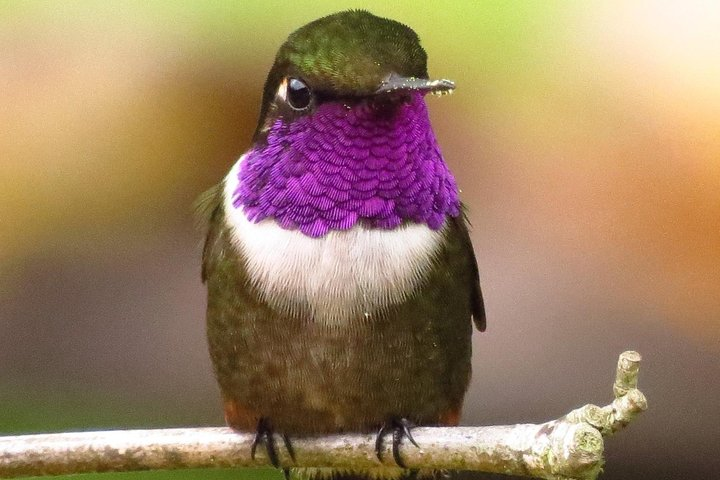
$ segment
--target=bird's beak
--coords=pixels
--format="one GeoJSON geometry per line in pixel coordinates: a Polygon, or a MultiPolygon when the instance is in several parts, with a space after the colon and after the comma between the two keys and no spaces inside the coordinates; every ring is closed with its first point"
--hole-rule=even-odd
{"type": "Polygon", "coordinates": [[[444,94],[452,92],[455,87],[455,82],[445,79],[432,80],[412,77],[403,77],[395,74],[391,74],[381,83],[379,87],[374,93],[377,95],[399,91],[418,91],[439,94],[444,94]]]}

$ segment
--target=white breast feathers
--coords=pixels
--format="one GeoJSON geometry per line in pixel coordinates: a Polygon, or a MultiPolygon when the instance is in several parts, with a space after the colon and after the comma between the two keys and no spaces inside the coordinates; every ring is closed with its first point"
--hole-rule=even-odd
{"type": "Polygon", "coordinates": [[[418,289],[432,266],[442,242],[443,232],[433,230],[423,224],[410,224],[392,230],[372,229],[356,226],[346,231],[332,231],[320,239],[309,237],[296,230],[284,230],[271,218],[256,223],[250,222],[241,208],[234,207],[232,197],[238,186],[238,168],[244,157],[241,157],[226,177],[224,189],[224,205],[227,225],[231,231],[234,244],[242,254],[247,266],[249,276],[260,295],[273,307],[282,311],[298,304],[308,305],[315,321],[338,326],[350,321],[367,319],[371,321],[373,315],[379,308],[401,302],[418,289]]]}

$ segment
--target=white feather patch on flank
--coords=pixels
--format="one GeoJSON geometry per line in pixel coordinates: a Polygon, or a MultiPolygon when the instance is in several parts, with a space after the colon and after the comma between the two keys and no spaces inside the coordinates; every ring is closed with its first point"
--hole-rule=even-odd
{"type": "Polygon", "coordinates": [[[242,208],[233,206],[233,195],[239,184],[238,173],[244,154],[232,168],[225,179],[224,192],[224,205],[227,225],[231,231],[234,244],[243,254],[251,280],[265,301],[275,308],[284,310],[299,302],[308,305],[315,320],[331,325],[340,325],[352,319],[370,319],[380,307],[399,303],[417,290],[428,272],[441,245],[443,234],[442,230],[436,231],[423,224],[412,224],[389,230],[364,228],[358,225],[347,231],[332,231],[320,238],[309,237],[296,230],[284,230],[271,218],[256,223],[249,221],[242,208]]]}

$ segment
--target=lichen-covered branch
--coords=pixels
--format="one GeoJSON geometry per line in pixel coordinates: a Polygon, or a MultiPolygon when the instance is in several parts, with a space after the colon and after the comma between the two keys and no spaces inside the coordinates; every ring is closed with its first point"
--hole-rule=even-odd
{"type": "Polygon", "coordinates": [[[588,404],[567,414],[564,420],[572,422],[583,422],[595,428],[604,436],[609,436],[624,427],[640,413],[647,409],[647,399],[637,387],[639,366],[641,359],[640,354],[634,351],[627,351],[620,354],[616,374],[616,378],[613,388],[615,399],[611,404],[604,407],[588,404]]]}
{"type": "MultiPolygon", "coordinates": [[[[594,479],[600,471],[603,461],[603,438],[623,427],[647,406],[645,398],[637,388],[637,367],[641,357],[635,352],[625,352],[620,356],[614,389],[616,397],[612,404],[602,407],[590,405],[574,410],[564,417],[541,424],[475,427],[420,427],[413,429],[413,435],[421,449],[403,441],[400,452],[409,468],[471,470],[529,476],[550,479],[563,478],[594,479]]],[[[171,429],[65,433],[0,437],[0,478],[114,471],[222,467],[258,467],[269,465],[260,448],[255,460],[250,459],[250,446],[254,435],[237,433],[227,428],[183,428],[171,429]]],[[[324,467],[370,469],[382,467],[375,455],[375,438],[373,434],[344,434],[292,438],[296,459],[294,463],[281,448],[281,463],[288,467],[324,467]]],[[[393,466],[390,451],[384,455],[385,467],[393,466]]]]}

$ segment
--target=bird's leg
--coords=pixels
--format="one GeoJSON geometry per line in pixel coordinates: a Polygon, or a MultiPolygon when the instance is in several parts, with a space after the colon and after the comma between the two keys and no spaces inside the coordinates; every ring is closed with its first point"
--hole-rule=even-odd
{"type": "Polygon", "coordinates": [[[392,448],[393,458],[398,466],[402,468],[407,468],[399,453],[399,447],[403,437],[407,438],[412,444],[419,448],[419,446],[412,436],[410,430],[413,426],[411,422],[405,418],[394,418],[383,424],[377,434],[375,446],[376,457],[382,462],[383,438],[386,432],[392,430],[392,448]]]}
{"type": "MultiPolygon", "coordinates": [[[[280,468],[279,458],[277,451],[277,447],[274,436],[274,431],[268,418],[262,416],[258,422],[254,439],[251,446],[251,457],[254,461],[258,444],[264,443],[270,463],[276,468],[280,468]]],[[[287,435],[283,434],[282,436],[285,448],[293,461],[295,461],[294,451],[287,435]]],[[[287,478],[289,473],[286,468],[282,470],[287,478]]]]}

